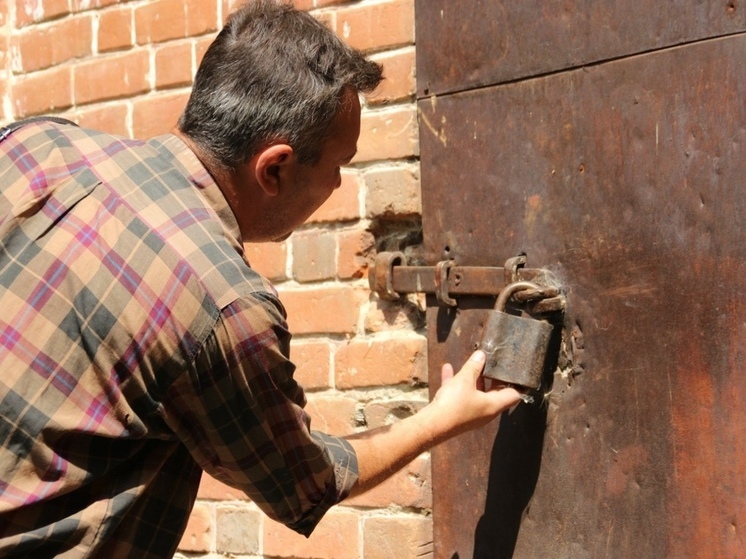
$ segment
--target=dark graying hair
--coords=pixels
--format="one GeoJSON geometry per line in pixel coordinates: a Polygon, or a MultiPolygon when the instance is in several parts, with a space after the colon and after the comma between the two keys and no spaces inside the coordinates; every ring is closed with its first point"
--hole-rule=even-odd
{"type": "Polygon", "coordinates": [[[295,9],[283,0],[253,0],[245,4],[230,16],[225,26],[208,49],[196,75],[191,95],[178,124],[179,129],[211,157],[214,163],[231,170],[250,159],[259,149],[276,141],[286,142],[293,148],[301,164],[311,165],[319,161],[323,141],[328,137],[330,125],[340,106],[345,88],[349,87],[359,93],[371,92],[382,80],[381,67],[347,45],[329,29],[309,14],[295,9]]]}

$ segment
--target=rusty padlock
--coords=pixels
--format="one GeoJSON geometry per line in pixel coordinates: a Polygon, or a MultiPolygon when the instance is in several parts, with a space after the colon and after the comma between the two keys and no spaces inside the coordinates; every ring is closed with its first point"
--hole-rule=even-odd
{"type": "Polygon", "coordinates": [[[542,289],[537,284],[527,281],[518,281],[508,285],[500,291],[497,301],[486,322],[479,347],[487,355],[483,376],[502,382],[534,389],[540,386],[550,338],[553,327],[546,321],[508,314],[505,310],[509,300],[516,292],[528,289],[542,289]]]}

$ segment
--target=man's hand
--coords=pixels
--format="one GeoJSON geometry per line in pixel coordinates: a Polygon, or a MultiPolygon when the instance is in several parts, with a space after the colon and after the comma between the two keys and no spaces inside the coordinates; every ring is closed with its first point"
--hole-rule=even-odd
{"type": "Polygon", "coordinates": [[[453,367],[449,364],[443,365],[441,373],[442,384],[430,405],[436,407],[444,423],[442,429],[447,439],[454,435],[483,426],[500,414],[521,401],[521,394],[513,388],[509,387],[484,391],[484,378],[481,374],[485,361],[485,354],[481,351],[475,351],[457,374],[454,374],[453,367]]]}
{"type": "Polygon", "coordinates": [[[442,367],[442,385],[431,402],[416,414],[392,425],[370,430],[347,437],[358,455],[359,477],[351,495],[361,494],[379,484],[423,452],[461,433],[481,427],[522,400],[520,393],[511,387],[485,391],[481,374],[486,356],[480,351],[476,351],[455,375],[450,363],[442,367]]]}

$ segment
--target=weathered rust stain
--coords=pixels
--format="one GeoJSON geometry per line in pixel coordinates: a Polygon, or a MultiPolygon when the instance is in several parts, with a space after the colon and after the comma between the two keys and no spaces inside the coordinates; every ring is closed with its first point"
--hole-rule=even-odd
{"type": "MultiPolygon", "coordinates": [[[[721,325],[703,332],[692,323],[692,334],[683,339],[678,351],[687,357],[671,373],[672,409],[671,413],[673,462],[669,503],[669,529],[668,533],[669,557],[692,557],[692,550],[697,550],[696,557],[703,559],[742,556],[746,547],[746,481],[743,466],[746,462],[746,387],[744,374],[746,370],[746,306],[742,298],[732,294],[724,300],[713,296],[707,298],[723,312],[721,325]]],[[[746,265],[728,258],[724,263],[706,259],[702,263],[725,283],[743,283],[746,265]]]]}

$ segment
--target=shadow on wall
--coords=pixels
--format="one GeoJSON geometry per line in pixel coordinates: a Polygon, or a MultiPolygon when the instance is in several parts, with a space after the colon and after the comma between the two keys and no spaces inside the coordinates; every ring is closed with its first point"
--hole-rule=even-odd
{"type": "Polygon", "coordinates": [[[534,492],[539,473],[547,413],[545,405],[519,405],[513,413],[503,417],[492,450],[490,465],[490,473],[484,513],[476,526],[474,548],[474,559],[510,559],[513,555],[522,519],[534,492]]]}
{"type": "MultiPolygon", "coordinates": [[[[512,559],[522,519],[533,494],[539,474],[546,418],[546,408],[542,406],[518,406],[513,414],[505,416],[501,421],[499,432],[492,449],[490,474],[484,513],[479,521],[475,532],[473,559],[512,559]]],[[[450,559],[465,559],[455,552],[450,559]]]]}
{"type": "Polygon", "coordinates": [[[547,407],[542,401],[544,390],[550,390],[561,341],[561,324],[556,326],[551,340],[544,371],[544,388],[533,394],[536,403],[529,405],[519,405],[512,413],[503,415],[491,452],[489,479],[484,512],[477,525],[474,537],[474,559],[512,559],[522,521],[534,492],[539,476],[547,417],[547,407]]]}

